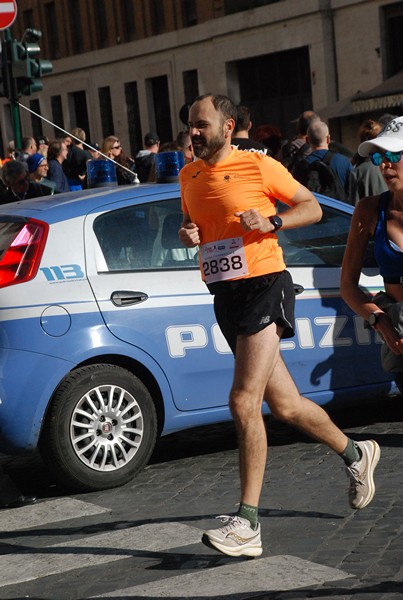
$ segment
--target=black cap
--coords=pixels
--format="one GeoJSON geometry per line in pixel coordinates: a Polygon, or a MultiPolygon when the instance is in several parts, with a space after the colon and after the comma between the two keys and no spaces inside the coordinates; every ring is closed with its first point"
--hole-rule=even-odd
{"type": "Polygon", "coordinates": [[[97,151],[101,151],[99,150],[101,149],[99,144],[95,142],[89,142],[87,145],[91,147],[86,149],[97,151]]]}
{"type": "Polygon", "coordinates": [[[157,133],[151,131],[146,134],[144,138],[144,144],[147,146],[151,146],[159,142],[161,142],[157,133]]]}
{"type": "Polygon", "coordinates": [[[49,145],[49,139],[45,136],[38,138],[36,140],[37,145],[49,145]]]}

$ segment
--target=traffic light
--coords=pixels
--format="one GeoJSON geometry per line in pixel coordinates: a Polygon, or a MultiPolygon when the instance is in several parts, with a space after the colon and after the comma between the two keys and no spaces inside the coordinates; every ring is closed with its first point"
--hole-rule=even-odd
{"type": "Polygon", "coordinates": [[[11,69],[11,75],[14,99],[24,95],[28,96],[43,89],[41,78],[44,74],[52,72],[53,66],[50,61],[39,59],[38,56],[41,50],[38,41],[42,35],[42,32],[34,29],[27,29],[24,34],[22,40],[19,42],[13,39],[8,42],[8,58],[11,69]]]}

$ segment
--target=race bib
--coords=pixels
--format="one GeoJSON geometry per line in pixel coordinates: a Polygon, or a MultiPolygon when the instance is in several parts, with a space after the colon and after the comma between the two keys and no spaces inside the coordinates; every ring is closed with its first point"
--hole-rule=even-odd
{"type": "Polygon", "coordinates": [[[204,244],[200,248],[202,269],[206,283],[235,279],[248,274],[248,270],[242,236],[204,244]]]}

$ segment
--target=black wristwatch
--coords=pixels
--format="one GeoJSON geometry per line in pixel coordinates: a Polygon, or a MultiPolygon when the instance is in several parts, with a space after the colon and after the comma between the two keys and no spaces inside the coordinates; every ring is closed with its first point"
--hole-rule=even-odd
{"type": "Polygon", "coordinates": [[[278,231],[282,226],[283,224],[282,220],[278,215],[275,215],[268,217],[269,220],[274,227],[274,232],[278,231]]]}
{"type": "Polygon", "coordinates": [[[379,320],[379,316],[384,313],[381,312],[383,311],[376,311],[378,312],[374,312],[369,315],[367,320],[370,327],[375,327],[377,324],[379,320]]]}

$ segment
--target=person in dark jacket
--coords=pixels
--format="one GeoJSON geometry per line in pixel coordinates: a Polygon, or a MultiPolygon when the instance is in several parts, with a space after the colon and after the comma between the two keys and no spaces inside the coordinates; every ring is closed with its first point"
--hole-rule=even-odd
{"type": "Polygon", "coordinates": [[[0,195],[0,204],[4,204],[26,199],[33,198],[46,195],[48,192],[40,184],[30,181],[27,163],[17,160],[11,160],[4,165],[2,171],[2,179],[5,187],[0,195]]]}
{"type": "Polygon", "coordinates": [[[160,142],[159,135],[155,132],[148,132],[144,138],[144,149],[138,152],[135,158],[136,172],[141,183],[151,181],[153,180],[154,166],[155,155],[159,152],[160,142]]]}
{"type": "Polygon", "coordinates": [[[62,166],[63,163],[67,157],[68,149],[65,141],[59,139],[51,142],[48,149],[48,162],[49,168],[47,178],[55,183],[55,193],[60,193],[70,191],[70,187],[62,166]]]}
{"type": "Polygon", "coordinates": [[[67,157],[63,163],[63,170],[67,177],[69,184],[71,190],[79,190],[86,187],[86,162],[92,158],[88,150],[84,148],[83,142],[86,140],[86,135],[84,130],[80,128],[76,128],[72,130],[72,143],[68,149],[67,157]]]}

